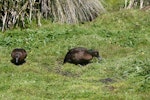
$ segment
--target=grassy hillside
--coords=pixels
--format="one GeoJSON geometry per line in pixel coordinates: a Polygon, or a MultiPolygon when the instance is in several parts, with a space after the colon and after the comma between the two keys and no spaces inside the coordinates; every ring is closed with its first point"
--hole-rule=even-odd
{"type": "Polygon", "coordinates": [[[108,13],[98,18],[92,22],[77,25],[55,24],[49,23],[43,20],[44,25],[40,28],[33,26],[27,29],[16,29],[7,31],[4,33],[0,33],[0,100],[49,100],[47,99],[55,100],[123,100],[149,100],[150,96],[150,57],[149,59],[150,51],[150,13],[138,11],[119,11],[121,12],[108,13]],[[101,63],[98,63],[97,59],[93,59],[93,63],[85,66],[77,66],[72,64],[68,64],[62,65],[63,59],[68,49],[78,46],[83,46],[85,47],[99,50],[100,54],[103,59],[101,63]],[[10,62],[11,59],[10,54],[13,48],[17,47],[21,47],[26,49],[28,53],[28,56],[26,60],[26,63],[20,66],[16,66],[10,62]]]}
{"type": "Polygon", "coordinates": [[[117,11],[124,8],[125,4],[124,6],[125,2],[124,0],[101,0],[99,1],[103,1],[102,2],[104,6],[107,11],[117,11]]]}

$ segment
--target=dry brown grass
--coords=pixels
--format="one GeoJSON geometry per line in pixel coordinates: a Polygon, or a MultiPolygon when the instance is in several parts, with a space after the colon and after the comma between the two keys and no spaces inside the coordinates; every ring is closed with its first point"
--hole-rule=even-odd
{"type": "Polygon", "coordinates": [[[106,11],[105,10],[100,1],[98,0],[52,0],[51,5],[51,13],[54,19],[54,21],[58,22],[67,23],[75,23],[87,21],[91,21],[92,20],[102,13],[106,11]]]}
{"type": "Polygon", "coordinates": [[[26,28],[27,24],[30,24],[34,18],[35,19],[36,19],[39,26],[41,26],[41,21],[40,23],[41,18],[48,18],[52,19],[53,22],[68,23],[75,23],[87,21],[91,21],[92,20],[105,11],[100,1],[98,0],[38,0],[40,1],[36,0],[19,0],[14,2],[14,0],[3,0],[1,1],[0,2],[0,9],[0,30],[4,31],[5,30],[9,28],[13,28],[15,26],[26,28]]]}

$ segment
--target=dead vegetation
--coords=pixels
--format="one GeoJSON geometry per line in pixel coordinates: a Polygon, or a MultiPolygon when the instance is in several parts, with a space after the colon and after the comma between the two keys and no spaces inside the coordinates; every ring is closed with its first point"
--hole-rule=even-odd
{"type": "Polygon", "coordinates": [[[37,20],[37,22],[38,26],[41,26],[41,18],[51,19],[53,22],[68,23],[75,23],[87,21],[91,21],[95,18],[100,14],[104,12],[105,10],[99,0],[0,0],[0,19],[1,17],[0,25],[0,29],[3,31],[9,28],[13,28],[13,27],[17,26],[25,28],[27,23],[31,23],[33,19],[37,20]]]}

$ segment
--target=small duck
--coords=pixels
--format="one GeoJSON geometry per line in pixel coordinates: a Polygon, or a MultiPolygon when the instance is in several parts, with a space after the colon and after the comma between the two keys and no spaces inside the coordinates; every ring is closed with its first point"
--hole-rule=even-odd
{"type": "Polygon", "coordinates": [[[64,64],[68,62],[69,63],[76,64],[74,65],[80,64],[81,65],[85,65],[91,62],[89,61],[93,59],[93,57],[97,57],[100,62],[101,58],[98,51],[90,49],[87,49],[83,47],[75,47],[77,48],[70,49],[67,53],[64,59],[64,63],[63,61],[64,64]]]}
{"type": "Polygon", "coordinates": [[[11,54],[12,60],[10,61],[16,65],[20,65],[24,63],[25,61],[26,56],[27,58],[27,51],[26,53],[25,49],[20,48],[17,48],[13,49],[13,50],[11,54]]]}

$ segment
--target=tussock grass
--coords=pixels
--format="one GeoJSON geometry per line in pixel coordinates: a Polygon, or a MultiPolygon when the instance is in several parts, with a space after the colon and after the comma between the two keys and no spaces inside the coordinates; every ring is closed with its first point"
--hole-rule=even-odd
{"type": "Polygon", "coordinates": [[[137,11],[123,11],[121,12],[116,12],[104,15],[97,19],[92,22],[79,25],[53,24],[45,24],[45,26],[38,28],[33,27],[26,29],[22,30],[18,29],[13,30],[9,30],[4,33],[0,33],[0,77],[0,99],[20,99],[24,100],[31,99],[35,100],[48,99],[55,99],[59,100],[64,99],[83,99],[93,100],[97,99],[114,100],[119,99],[126,100],[124,99],[133,100],[149,100],[150,82],[149,77],[150,79],[150,61],[149,57],[150,53],[150,46],[149,48],[150,40],[149,15],[149,13],[137,11]],[[100,54],[103,59],[100,64],[94,57],[91,63],[85,66],[77,66],[72,64],[68,64],[62,65],[63,59],[67,51],[71,48],[78,46],[83,46],[85,47],[99,50],[100,54]],[[10,61],[11,59],[10,55],[11,50],[16,47],[21,47],[25,48],[28,53],[28,56],[24,65],[18,66],[13,65],[10,61]],[[114,81],[110,82],[101,82],[102,79],[106,79],[110,78],[114,81]],[[143,13],[145,16],[139,18],[143,13]],[[137,24],[140,28],[136,28],[137,24]]]}
{"type": "Polygon", "coordinates": [[[90,21],[94,19],[99,15],[105,12],[105,10],[103,6],[99,0],[62,0],[64,1],[60,0],[52,0],[51,3],[51,7],[50,5],[51,11],[51,15],[53,16],[53,20],[57,22],[57,21],[63,23],[75,23],[87,21],[90,21]]]}

